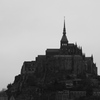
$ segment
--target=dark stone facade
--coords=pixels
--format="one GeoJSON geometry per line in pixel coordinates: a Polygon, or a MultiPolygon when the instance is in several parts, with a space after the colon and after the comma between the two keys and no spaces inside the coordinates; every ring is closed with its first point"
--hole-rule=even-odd
{"type": "Polygon", "coordinates": [[[22,67],[21,74],[30,73],[34,73],[35,71],[35,69],[39,69],[39,71],[43,69],[44,66],[46,66],[46,68],[50,68],[50,70],[55,71],[59,70],[60,71],[64,70],[65,71],[70,74],[77,75],[75,76],[82,74],[97,75],[97,69],[96,64],[94,64],[93,60],[93,56],[89,57],[85,57],[85,56],[82,52],[82,48],[77,46],[77,44],[69,43],[66,35],[65,22],[64,24],[63,35],[61,40],[60,43],[61,45],[59,49],[47,49],[46,51],[46,55],[39,55],[36,59],[36,61],[26,62],[25,61],[22,67]]]}
{"type": "Polygon", "coordinates": [[[69,42],[66,35],[65,21],[64,23],[63,34],[62,38],[60,42],[60,48],[58,49],[47,49],[46,51],[46,55],[39,55],[36,59],[35,61],[25,61],[23,64],[20,75],[19,75],[15,77],[15,81],[13,82],[11,87],[7,90],[7,92],[9,96],[14,95],[16,99],[17,100],[68,100],[73,100],[82,98],[86,99],[86,97],[90,97],[94,95],[92,94],[98,94],[97,90],[99,91],[100,78],[99,77],[97,74],[97,69],[96,65],[93,61],[93,56],[89,57],[86,57],[84,53],[83,55],[82,48],[77,46],[77,44],[69,43],[69,42]]]}

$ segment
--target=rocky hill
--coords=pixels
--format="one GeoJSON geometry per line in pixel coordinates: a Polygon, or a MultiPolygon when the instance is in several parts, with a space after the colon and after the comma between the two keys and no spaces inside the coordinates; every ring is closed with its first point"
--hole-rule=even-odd
{"type": "Polygon", "coordinates": [[[60,48],[58,49],[47,49],[46,51],[46,55],[39,55],[36,59],[35,61],[25,61],[22,66],[21,73],[17,76],[15,76],[15,79],[13,83],[12,84],[8,84],[8,88],[6,92],[7,92],[9,99],[12,95],[14,96],[16,100],[68,100],[77,100],[81,99],[85,100],[89,99],[94,100],[100,99],[100,78],[97,73],[97,69],[96,65],[93,61],[93,56],[89,57],[86,57],[84,53],[83,55],[82,48],[77,46],[77,44],[69,43],[69,42],[66,35],[65,22],[64,24],[63,35],[61,40],[60,43],[60,48]]]}

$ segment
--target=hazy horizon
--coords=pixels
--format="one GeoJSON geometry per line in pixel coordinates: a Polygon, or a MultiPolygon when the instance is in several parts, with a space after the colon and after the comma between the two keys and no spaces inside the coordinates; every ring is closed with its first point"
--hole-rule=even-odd
{"type": "Polygon", "coordinates": [[[2,88],[6,88],[7,84],[12,83],[13,83],[14,79],[15,76],[19,74],[24,61],[30,61],[35,60],[36,56],[45,54],[45,50],[48,48],[59,48],[60,46],[60,41],[62,36],[63,28],[64,16],[65,16],[67,36],[70,43],[74,43],[77,42],[78,46],[81,46],[86,56],[91,56],[93,53],[94,61],[95,62],[98,68],[98,72],[100,75],[100,60],[99,62],[100,56],[99,57],[100,51],[100,44],[99,46],[100,40],[99,38],[100,34],[100,0],[1,0],[0,3],[0,55],[0,91],[2,88]]]}

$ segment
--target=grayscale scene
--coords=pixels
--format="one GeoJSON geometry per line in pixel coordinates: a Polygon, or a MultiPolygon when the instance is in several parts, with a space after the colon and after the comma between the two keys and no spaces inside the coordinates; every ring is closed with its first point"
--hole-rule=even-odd
{"type": "Polygon", "coordinates": [[[100,100],[100,55],[99,57],[100,51],[100,19],[100,0],[1,0],[0,3],[0,100],[100,100]]]}

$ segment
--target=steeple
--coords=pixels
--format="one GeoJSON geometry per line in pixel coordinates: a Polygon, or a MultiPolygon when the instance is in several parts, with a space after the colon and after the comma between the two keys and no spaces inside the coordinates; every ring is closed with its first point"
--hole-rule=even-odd
{"type": "Polygon", "coordinates": [[[63,35],[61,41],[61,48],[67,46],[68,44],[68,40],[66,35],[66,31],[65,22],[65,16],[64,19],[64,24],[63,31],[63,35]]]}
{"type": "Polygon", "coordinates": [[[63,31],[63,35],[66,35],[66,31],[65,22],[65,16],[64,18],[64,24],[63,31]]]}

